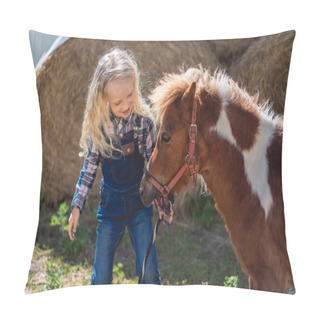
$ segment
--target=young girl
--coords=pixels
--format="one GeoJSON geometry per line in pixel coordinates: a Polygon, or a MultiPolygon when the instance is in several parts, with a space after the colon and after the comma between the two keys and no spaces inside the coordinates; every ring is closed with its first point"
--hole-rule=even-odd
{"type": "MultiPolygon", "coordinates": [[[[128,52],[118,49],[113,49],[101,58],[96,69],[89,89],[80,143],[82,150],[81,155],[85,155],[84,165],[79,178],[71,206],[72,210],[69,220],[69,236],[73,241],[79,218],[96,176],[97,170],[100,163],[103,176],[100,191],[101,200],[98,207],[97,216],[98,224],[95,257],[91,284],[112,284],[113,261],[116,248],[120,241],[127,226],[136,257],[136,274],[141,275],[143,260],[152,237],[152,222],[153,206],[146,207],[142,204],[139,192],[139,188],[143,173],[144,162],[148,161],[154,148],[156,140],[156,131],[148,108],[143,102],[139,88],[139,73],[135,59],[128,52]]],[[[143,283],[160,284],[160,275],[158,269],[155,246],[153,246],[146,264],[143,283]]]]}

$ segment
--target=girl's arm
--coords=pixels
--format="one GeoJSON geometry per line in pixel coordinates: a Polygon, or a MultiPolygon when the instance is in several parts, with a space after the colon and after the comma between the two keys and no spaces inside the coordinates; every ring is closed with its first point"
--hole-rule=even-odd
{"type": "Polygon", "coordinates": [[[90,138],[88,149],[88,153],[85,158],[83,167],[80,172],[80,176],[76,186],[76,191],[73,198],[71,206],[72,210],[69,218],[68,231],[70,240],[74,240],[74,235],[76,231],[80,215],[84,207],[89,194],[92,188],[97,172],[100,160],[100,154],[97,148],[93,144],[90,138]]]}
{"type": "Polygon", "coordinates": [[[85,158],[83,167],[80,172],[80,176],[76,186],[76,190],[72,201],[71,208],[77,207],[81,214],[83,210],[87,199],[91,190],[97,174],[97,170],[101,159],[100,153],[93,143],[91,137],[90,139],[88,149],[88,153],[85,158]]]}

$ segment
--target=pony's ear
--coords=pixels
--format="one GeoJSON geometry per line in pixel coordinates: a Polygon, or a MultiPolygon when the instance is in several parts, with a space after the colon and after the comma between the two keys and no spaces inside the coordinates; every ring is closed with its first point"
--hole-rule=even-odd
{"type": "Polygon", "coordinates": [[[187,105],[192,106],[195,94],[196,86],[196,81],[194,81],[188,88],[183,95],[181,99],[181,104],[183,105],[187,105]]]}

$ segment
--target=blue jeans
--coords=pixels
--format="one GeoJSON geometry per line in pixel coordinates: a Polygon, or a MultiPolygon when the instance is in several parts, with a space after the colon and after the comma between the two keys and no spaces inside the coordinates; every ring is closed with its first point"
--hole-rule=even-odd
{"type": "MultiPolygon", "coordinates": [[[[102,284],[111,284],[112,280],[113,266],[115,251],[124,233],[125,227],[127,226],[132,244],[136,255],[136,274],[138,277],[141,273],[143,261],[150,241],[151,241],[153,235],[152,220],[152,210],[150,213],[150,208],[143,207],[132,216],[124,220],[116,221],[109,219],[100,220],[97,230],[97,235],[95,257],[91,285],[102,284]]],[[[147,260],[144,277],[142,283],[155,284],[160,284],[160,274],[158,268],[155,246],[153,245],[147,260]]]]}

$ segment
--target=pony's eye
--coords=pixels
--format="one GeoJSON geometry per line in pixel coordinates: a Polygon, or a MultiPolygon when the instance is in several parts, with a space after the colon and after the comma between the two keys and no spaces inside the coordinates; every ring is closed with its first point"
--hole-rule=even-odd
{"type": "Polygon", "coordinates": [[[164,133],[163,133],[161,137],[162,142],[166,144],[170,142],[171,138],[168,134],[164,133]]]}

